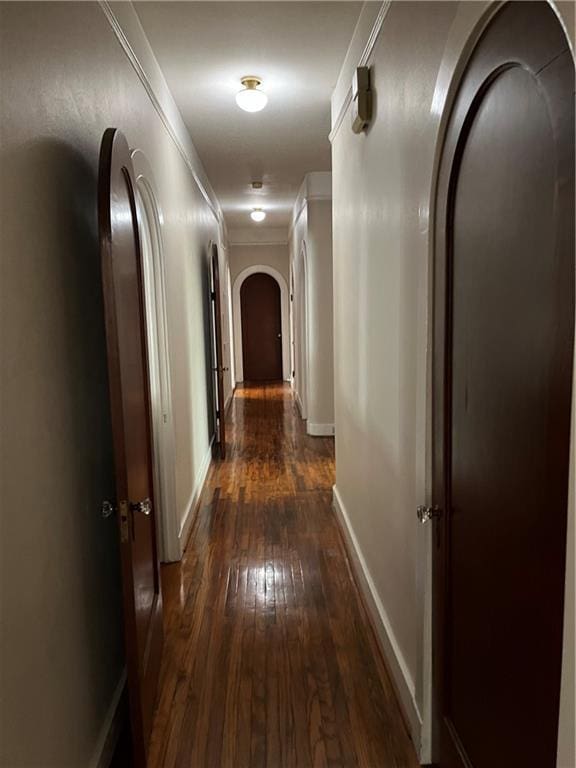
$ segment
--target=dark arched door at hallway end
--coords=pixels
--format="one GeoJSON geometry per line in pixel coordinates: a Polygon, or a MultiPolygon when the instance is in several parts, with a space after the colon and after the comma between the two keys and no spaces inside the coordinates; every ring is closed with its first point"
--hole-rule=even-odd
{"type": "Polygon", "coordinates": [[[555,768],[561,671],[574,318],[574,65],[562,27],[546,2],[512,2],[497,12],[481,37],[464,73],[448,125],[438,184],[435,275],[434,405],[433,502],[436,507],[434,547],[435,761],[441,768],[555,768]]]}
{"type": "Polygon", "coordinates": [[[282,380],[282,354],[281,297],[279,285],[273,277],[265,273],[255,273],[245,279],[240,289],[242,335],[243,375],[244,381],[267,381],[282,380]]]}

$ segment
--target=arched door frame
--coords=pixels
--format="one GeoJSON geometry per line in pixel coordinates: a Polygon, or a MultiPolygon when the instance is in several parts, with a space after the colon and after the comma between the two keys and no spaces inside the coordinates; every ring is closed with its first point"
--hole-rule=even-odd
{"type": "MultiPolygon", "coordinates": [[[[460,84],[469,61],[483,33],[504,4],[503,0],[494,0],[487,6],[464,4],[459,13],[458,21],[446,43],[438,73],[432,103],[437,120],[428,208],[421,211],[421,226],[427,235],[427,305],[426,310],[427,328],[432,329],[435,297],[433,277],[433,267],[436,257],[436,233],[437,197],[441,159],[450,118],[460,84]]],[[[432,596],[432,554],[434,539],[430,527],[420,526],[419,531],[417,569],[417,580],[422,586],[420,590],[421,608],[424,617],[423,630],[420,640],[420,678],[417,684],[417,696],[420,700],[421,714],[421,726],[415,716],[409,718],[413,737],[420,736],[419,757],[424,764],[432,761],[432,728],[434,716],[432,621],[434,608],[432,596]]],[[[432,503],[432,446],[430,437],[432,418],[432,358],[429,354],[422,375],[426,382],[422,429],[428,436],[417,460],[421,481],[417,490],[418,498],[428,504],[432,503]]],[[[563,17],[559,13],[556,0],[546,0],[563,29],[574,60],[576,56],[574,48],[563,17]]],[[[575,442],[576,434],[573,417],[571,441],[571,467],[574,467],[575,442]]],[[[403,697],[405,709],[411,716],[413,708],[403,697]]],[[[571,475],[572,500],[574,496],[574,470],[571,475]]],[[[428,329],[426,338],[428,343],[432,343],[428,329]]],[[[576,382],[576,361],[572,380],[576,382]]],[[[573,391],[573,413],[576,402],[576,396],[573,391]]],[[[393,678],[398,678],[393,668],[393,678]]],[[[565,622],[568,615],[565,608],[565,622]]]]}
{"type": "Polygon", "coordinates": [[[175,475],[175,440],[173,420],[167,312],[165,264],[161,229],[162,217],[152,171],[145,155],[137,149],[130,152],[135,173],[137,198],[143,209],[138,215],[146,217],[146,222],[139,221],[140,227],[146,224],[151,242],[149,250],[142,248],[146,315],[149,353],[149,362],[152,405],[154,467],[156,498],[160,513],[158,517],[158,533],[160,548],[160,559],[165,562],[180,561],[182,554],[176,498],[175,475]]]}
{"type": "Polygon", "coordinates": [[[228,348],[229,354],[230,377],[231,383],[231,390],[233,391],[236,383],[235,362],[235,347],[233,325],[232,291],[231,273],[229,265],[227,261],[226,266],[226,306],[229,342],[228,348]]]}
{"type": "Polygon", "coordinates": [[[251,275],[258,273],[268,274],[275,279],[279,286],[281,295],[282,357],[283,380],[290,380],[290,360],[289,341],[290,337],[289,314],[289,298],[288,287],[282,274],[272,267],[267,265],[258,264],[247,267],[235,278],[233,289],[233,311],[235,370],[236,382],[243,382],[243,367],[242,328],[240,293],[243,282],[251,275]]]}

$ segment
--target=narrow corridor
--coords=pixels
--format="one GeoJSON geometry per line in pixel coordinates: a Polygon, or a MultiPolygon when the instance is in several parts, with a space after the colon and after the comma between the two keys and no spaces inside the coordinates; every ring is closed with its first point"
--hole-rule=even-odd
{"type": "Polygon", "coordinates": [[[273,384],[238,388],[229,413],[228,459],[214,463],[182,563],[163,567],[166,638],[159,702],[151,743],[151,768],[211,768],[339,766],[365,768],[411,768],[418,764],[351,573],[338,525],[331,507],[334,466],[333,439],[307,437],[287,385],[273,384]]]}

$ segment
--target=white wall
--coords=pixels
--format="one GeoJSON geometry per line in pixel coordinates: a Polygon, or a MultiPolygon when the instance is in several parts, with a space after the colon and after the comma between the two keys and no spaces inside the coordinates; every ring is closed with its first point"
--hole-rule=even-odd
{"type": "Polygon", "coordinates": [[[333,305],[332,254],[332,205],[331,174],[327,172],[312,172],[306,176],[294,207],[293,218],[290,236],[290,251],[291,265],[294,281],[294,334],[296,359],[294,389],[307,423],[308,435],[332,435],[334,431],[333,305]]]}
{"type": "MultiPolygon", "coordinates": [[[[430,532],[417,523],[415,507],[426,500],[429,484],[427,441],[429,436],[428,365],[431,189],[439,153],[439,133],[446,120],[446,107],[454,88],[454,77],[490,3],[394,2],[380,5],[378,16],[372,3],[366,4],[334,93],[332,114],[334,258],[336,465],[335,504],[347,529],[364,582],[390,668],[423,761],[430,759],[430,532]],[[365,134],[355,136],[350,129],[349,92],[354,67],[361,63],[371,65],[375,96],[373,123],[365,134]],[[372,31],[374,47],[363,54],[372,31]]],[[[565,682],[574,664],[573,620],[567,627],[560,743],[572,741],[558,766],[573,765],[573,686],[565,682]]],[[[572,480],[570,515],[574,515],[574,484],[572,480]]],[[[573,563],[573,536],[569,540],[569,562],[573,563]]]]}
{"type": "Polygon", "coordinates": [[[288,284],[289,278],[289,254],[286,239],[283,243],[259,244],[260,243],[242,244],[231,244],[229,250],[229,259],[232,282],[234,282],[239,274],[246,268],[258,264],[264,264],[274,268],[283,276],[288,284]]]}
{"type": "Polygon", "coordinates": [[[208,452],[206,341],[208,240],[220,238],[215,202],[179,116],[130,5],[121,3],[115,8],[147,77],[146,88],[121,46],[102,8],[96,3],[7,3],[1,5],[1,136],[2,261],[2,425],[1,586],[1,764],[13,768],[92,768],[97,762],[115,689],[123,668],[116,520],[100,518],[100,501],[114,496],[96,211],[98,155],[102,133],[109,125],[123,129],[132,147],[142,149],[154,170],[163,217],[173,395],[176,429],[178,516],[183,520],[195,495],[208,452]],[[157,110],[149,94],[157,94],[157,110]]]}

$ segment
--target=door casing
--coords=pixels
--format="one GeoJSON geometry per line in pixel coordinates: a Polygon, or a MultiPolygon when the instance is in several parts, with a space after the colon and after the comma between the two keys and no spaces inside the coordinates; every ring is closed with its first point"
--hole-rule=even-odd
{"type": "Polygon", "coordinates": [[[139,212],[146,220],[141,222],[141,227],[147,227],[150,239],[149,248],[142,247],[148,336],[155,477],[157,491],[159,547],[160,559],[164,562],[180,561],[182,555],[175,485],[175,441],[172,403],[166,291],[166,281],[160,210],[153,173],[145,156],[141,150],[132,150],[131,157],[135,174],[136,189],[139,212]]]}
{"type": "Polygon", "coordinates": [[[255,273],[261,272],[271,275],[279,284],[281,295],[282,348],[282,359],[283,381],[290,381],[290,303],[287,283],[282,274],[276,269],[265,264],[254,264],[241,271],[234,280],[232,291],[232,299],[235,371],[236,382],[240,383],[244,380],[242,346],[242,329],[240,291],[242,284],[246,278],[255,273]]]}

